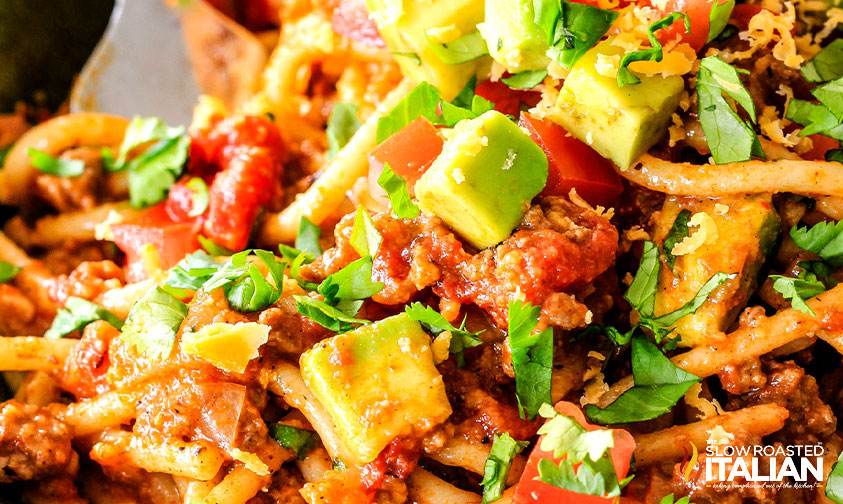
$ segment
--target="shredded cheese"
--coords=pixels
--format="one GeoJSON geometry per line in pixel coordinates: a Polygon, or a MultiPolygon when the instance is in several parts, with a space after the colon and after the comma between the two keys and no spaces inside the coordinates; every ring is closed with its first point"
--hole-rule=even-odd
{"type": "Polygon", "coordinates": [[[450,351],[450,344],[452,337],[452,333],[449,331],[444,331],[434,338],[431,344],[431,349],[433,357],[434,363],[438,364],[448,359],[450,351]]]}
{"type": "Polygon", "coordinates": [[[229,455],[235,460],[244,464],[245,467],[259,476],[267,476],[270,472],[269,467],[259,458],[257,454],[243,451],[237,448],[233,448],[229,451],[229,455]]]}
{"type": "Polygon", "coordinates": [[[719,414],[719,404],[716,405],[716,400],[710,401],[699,396],[702,391],[702,383],[695,383],[686,393],[684,398],[687,405],[699,411],[698,419],[706,419],[714,417],[719,414]]]}
{"type": "Polygon", "coordinates": [[[124,219],[122,215],[114,210],[110,210],[105,220],[95,225],[95,236],[96,240],[105,241],[114,241],[113,231],[111,227],[112,225],[121,223],[124,219]]]}
{"type": "Polygon", "coordinates": [[[681,118],[678,113],[672,113],[672,120],[673,124],[669,128],[669,146],[674,147],[678,142],[683,140],[686,138],[687,134],[684,124],[681,118]]]}
{"type": "Polygon", "coordinates": [[[717,202],[714,206],[714,213],[717,215],[726,215],[726,214],[729,210],[729,206],[724,204],[718,203],[717,202]]]}
{"type": "Polygon", "coordinates": [[[706,443],[710,446],[722,446],[731,444],[735,439],[734,434],[728,432],[719,424],[712,429],[706,431],[709,436],[706,443]]]}
{"type": "Polygon", "coordinates": [[[606,383],[604,373],[599,372],[585,384],[583,391],[584,391],[580,401],[581,406],[584,406],[588,404],[596,404],[604,393],[609,392],[609,385],[606,383]]]}
{"type": "Polygon", "coordinates": [[[789,125],[790,121],[778,117],[778,113],[775,106],[769,105],[764,107],[758,121],[762,133],[774,142],[789,147],[794,147],[800,143],[800,138],[797,131],[785,134],[783,128],[789,125]]]}
{"type": "Polygon", "coordinates": [[[796,17],[793,3],[785,2],[785,11],[779,14],[765,9],[760,11],[749,20],[748,30],[740,32],[739,37],[750,44],[747,50],[733,53],[729,59],[746,59],[751,57],[760,49],[766,47],[771,43],[775,42],[772,52],[773,56],[790,68],[798,69],[804,61],[804,57],[797,53],[796,43],[791,31],[794,27],[796,17]]]}
{"type": "Polygon", "coordinates": [[[693,215],[688,223],[688,228],[697,227],[696,231],[686,237],[680,242],[673,247],[672,254],[675,256],[682,256],[693,252],[706,244],[710,244],[716,241],[718,237],[718,232],[716,223],[712,217],[705,212],[698,212],[693,215]]]}

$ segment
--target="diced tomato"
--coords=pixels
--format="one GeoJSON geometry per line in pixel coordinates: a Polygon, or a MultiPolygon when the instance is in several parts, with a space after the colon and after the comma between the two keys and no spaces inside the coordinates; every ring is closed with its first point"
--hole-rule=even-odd
{"type": "Polygon", "coordinates": [[[376,25],[374,21],[370,16],[366,4],[366,0],[341,0],[334,11],[332,19],[332,26],[334,31],[338,34],[370,46],[377,47],[385,47],[385,42],[379,33],[376,25]]]}
{"type": "Polygon", "coordinates": [[[761,6],[756,4],[736,4],[731,15],[730,22],[736,26],[739,30],[744,31],[748,29],[749,23],[753,16],[765,9],[761,6]]]}
{"type": "MultiPolygon", "coordinates": [[[[538,466],[539,461],[543,459],[551,460],[558,465],[561,459],[554,458],[553,453],[541,450],[540,446],[544,436],[542,436],[530,456],[517,486],[513,501],[517,504],[546,503],[561,504],[607,504],[616,502],[616,497],[587,496],[568,490],[556,487],[538,480],[539,475],[538,466]]],[[[609,454],[619,481],[627,477],[635,444],[633,437],[627,431],[620,429],[613,429],[614,446],[609,450],[609,454]]],[[[591,431],[605,428],[600,426],[588,424],[579,407],[572,403],[560,402],[554,407],[559,413],[572,418],[587,430],[591,431]]]]}
{"type": "Polygon", "coordinates": [[[802,156],[804,159],[813,160],[824,160],[827,151],[840,148],[840,142],[838,141],[823,135],[815,134],[816,135],[809,135],[813,145],[811,149],[802,156]]]}
{"type": "MultiPolygon", "coordinates": [[[[662,12],[666,15],[675,12],[682,12],[689,16],[691,23],[690,33],[686,33],[684,19],[677,20],[670,26],[657,32],[658,39],[663,43],[677,39],[689,44],[692,48],[698,51],[705,45],[709,34],[709,21],[711,8],[715,4],[710,0],[668,0],[662,12]]],[[[726,0],[717,0],[720,5],[726,0]]]]}
{"type": "Polygon", "coordinates": [[[190,171],[204,177],[210,177],[217,171],[209,190],[209,207],[204,225],[204,234],[217,244],[232,250],[242,250],[248,241],[254,221],[263,206],[270,202],[280,190],[280,181],[284,148],[278,128],[267,118],[262,116],[237,116],[217,122],[192,136],[190,171]]]}
{"type": "Polygon", "coordinates": [[[198,249],[199,245],[197,238],[201,225],[201,218],[178,222],[172,219],[167,210],[167,202],[162,202],[146,210],[138,217],[130,221],[111,225],[115,245],[127,255],[126,279],[130,282],[137,282],[147,277],[143,261],[143,250],[149,244],[157,250],[162,268],[171,268],[186,255],[198,249]]]}
{"type": "Polygon", "coordinates": [[[531,137],[542,149],[548,158],[549,168],[547,184],[542,194],[551,195],[567,195],[573,187],[581,197],[593,205],[609,205],[619,196],[623,189],[622,181],[613,168],[612,163],[595,152],[592,148],[570,135],[560,126],[548,120],[541,120],[523,112],[518,123],[530,132],[531,137]]]}
{"type": "Polygon", "coordinates": [[[376,182],[387,163],[396,174],[405,178],[411,195],[414,185],[441,152],[444,142],[437,129],[426,117],[419,117],[408,124],[385,140],[368,154],[369,166],[369,191],[375,198],[385,198],[385,193],[376,182]]]}
{"type": "Polygon", "coordinates": [[[170,218],[176,222],[183,222],[191,219],[190,214],[193,210],[194,192],[186,185],[193,177],[187,176],[178,181],[170,188],[167,200],[165,202],[165,207],[170,218]]]}
{"type": "Polygon", "coordinates": [[[474,92],[478,95],[495,104],[495,110],[507,115],[518,116],[522,102],[531,107],[535,106],[541,99],[540,93],[528,90],[513,90],[501,81],[495,82],[488,80],[477,85],[474,92]]]}

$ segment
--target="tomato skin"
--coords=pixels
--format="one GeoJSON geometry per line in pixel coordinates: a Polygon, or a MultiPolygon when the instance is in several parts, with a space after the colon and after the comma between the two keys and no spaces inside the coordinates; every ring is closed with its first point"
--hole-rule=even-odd
{"type": "Polygon", "coordinates": [[[143,249],[149,244],[157,250],[162,268],[171,268],[186,255],[198,249],[200,245],[197,239],[201,225],[201,218],[175,222],[168,213],[166,201],[145,210],[140,216],[129,221],[111,225],[115,245],[127,255],[126,278],[129,282],[141,281],[147,277],[143,262],[143,249]]]}
{"type": "Polygon", "coordinates": [[[335,9],[333,13],[331,24],[335,33],[346,37],[352,40],[358,41],[366,45],[381,48],[386,46],[385,42],[379,33],[376,23],[371,18],[368,11],[365,0],[341,0],[335,9]]]}
{"type": "Polygon", "coordinates": [[[423,175],[443,149],[444,142],[437,129],[426,117],[419,117],[389,137],[368,153],[369,167],[369,174],[368,178],[370,194],[386,202],[386,194],[378,184],[377,179],[383,171],[385,164],[389,164],[390,168],[397,174],[405,178],[411,195],[414,194],[413,188],[418,179],[423,175]]]}
{"type": "Polygon", "coordinates": [[[744,31],[748,29],[749,23],[752,17],[753,17],[760,12],[765,9],[759,5],[753,4],[737,4],[734,8],[730,20],[739,30],[744,31]]]}
{"type": "Polygon", "coordinates": [[[285,149],[278,128],[265,116],[237,116],[214,122],[210,127],[196,133],[192,136],[190,172],[208,179],[213,177],[209,190],[209,206],[204,224],[204,234],[217,244],[232,250],[242,250],[248,241],[254,221],[263,206],[270,202],[280,191],[280,180],[285,149]]]}
{"type": "Polygon", "coordinates": [[[810,135],[813,147],[801,157],[805,159],[812,160],[824,160],[827,151],[840,148],[840,142],[826,136],[818,134],[810,135]]]}
{"type": "Polygon", "coordinates": [[[572,188],[576,190],[578,195],[593,205],[609,205],[624,191],[622,181],[613,168],[612,163],[604,158],[584,143],[569,135],[564,128],[550,121],[536,118],[527,113],[522,113],[518,124],[529,132],[533,140],[540,146],[547,156],[549,164],[548,180],[542,195],[557,195],[566,196],[572,188]]]}
{"type": "MultiPolygon", "coordinates": [[[[690,33],[686,33],[684,19],[679,19],[668,27],[657,32],[657,38],[663,43],[679,38],[683,42],[688,43],[694,50],[698,51],[706,44],[710,26],[709,16],[713,3],[708,0],[668,0],[662,14],[667,15],[674,12],[683,12],[689,16],[691,23],[690,33]]],[[[717,0],[720,4],[725,0],[717,0]]]]}
{"type": "MultiPolygon", "coordinates": [[[[536,480],[539,476],[538,464],[541,459],[548,459],[558,464],[561,459],[554,458],[553,453],[541,450],[540,446],[544,436],[541,436],[535,448],[531,453],[526,466],[517,486],[513,502],[517,504],[545,503],[562,504],[608,504],[617,502],[617,497],[607,497],[583,495],[536,480]]],[[[631,434],[622,429],[613,429],[614,446],[608,450],[617,476],[620,481],[627,477],[633,452],[635,447],[635,442],[631,434]]],[[[555,405],[555,409],[561,414],[572,418],[589,431],[605,429],[605,427],[589,424],[578,406],[568,402],[560,402],[555,405]]]]}
{"type": "Polygon", "coordinates": [[[504,114],[517,117],[520,110],[521,102],[525,103],[531,107],[535,106],[541,99],[540,93],[528,90],[515,90],[510,88],[501,81],[495,82],[488,80],[476,85],[475,94],[491,102],[495,105],[495,110],[504,114]]]}

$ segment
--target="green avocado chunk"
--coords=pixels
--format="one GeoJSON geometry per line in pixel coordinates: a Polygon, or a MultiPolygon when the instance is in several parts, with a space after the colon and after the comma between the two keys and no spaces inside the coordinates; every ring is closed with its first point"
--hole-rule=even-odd
{"type": "Polygon", "coordinates": [[[679,76],[641,76],[640,84],[618,87],[617,78],[602,75],[596,70],[599,54],[612,58],[623,57],[624,50],[605,41],[587,52],[574,66],[560,91],[556,106],[547,116],[562,126],[575,137],[589,145],[604,157],[613,161],[623,170],[627,169],[645,152],[663,137],[671,121],[672,115],[679,103],[684,86],[684,79],[679,76]]]}
{"type": "Polygon", "coordinates": [[[371,461],[396,437],[422,435],[446,420],[453,413],[445,391],[443,379],[434,364],[429,337],[417,322],[403,313],[321,341],[301,356],[300,361],[302,376],[308,387],[331,416],[351,463],[362,465],[371,461]]]}
{"type": "MultiPolygon", "coordinates": [[[[660,212],[654,215],[652,235],[663,251],[662,258],[666,259],[664,241],[680,212],[686,210],[692,215],[704,212],[711,219],[717,228],[703,244],[688,253],[676,256],[673,270],[666,260],[662,261],[655,304],[655,314],[660,315],[677,309],[690,300],[710,277],[719,272],[737,274],[736,278],[729,280],[711,294],[708,299],[694,314],[681,318],[673,326],[681,336],[680,346],[695,346],[715,342],[720,332],[729,328],[757,286],[758,275],[767,255],[776,243],[781,230],[781,222],[768,194],[713,199],[705,198],[671,196],[666,199],[660,212]]],[[[692,236],[704,227],[690,229],[692,236]]]]}
{"type": "Polygon", "coordinates": [[[548,48],[547,36],[534,20],[533,0],[486,0],[486,21],[478,26],[487,43],[491,57],[512,73],[546,68],[550,61],[545,54],[548,48]]]}
{"type": "Polygon", "coordinates": [[[484,64],[488,67],[490,59],[486,57],[456,65],[449,65],[440,60],[428,44],[428,34],[443,33],[441,42],[448,42],[475,31],[477,24],[484,20],[484,0],[366,0],[371,15],[375,21],[390,51],[394,53],[403,73],[417,83],[426,81],[441,91],[443,99],[451,101],[484,64]],[[417,61],[412,55],[419,56],[417,61]]]}
{"type": "Polygon", "coordinates": [[[477,118],[458,123],[445,144],[442,152],[416,184],[415,193],[422,210],[438,216],[459,235],[479,250],[498,244],[509,236],[529,208],[531,200],[545,187],[548,173],[548,161],[540,147],[512,121],[498,111],[489,111],[477,118]]]}

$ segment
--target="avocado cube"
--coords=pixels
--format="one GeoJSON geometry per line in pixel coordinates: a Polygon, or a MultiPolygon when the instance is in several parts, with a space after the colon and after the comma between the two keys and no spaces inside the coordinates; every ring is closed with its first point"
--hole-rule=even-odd
{"type": "Polygon", "coordinates": [[[560,91],[555,109],[547,115],[573,135],[593,148],[604,157],[613,161],[623,170],[635,163],[639,157],[663,137],[671,121],[672,115],[679,103],[685,80],[679,76],[640,76],[641,83],[619,87],[616,78],[602,75],[595,68],[599,54],[612,57],[623,56],[624,50],[605,41],[590,50],[575,64],[560,91]]]}
{"type": "Polygon", "coordinates": [[[546,68],[550,61],[546,54],[548,47],[547,36],[534,20],[533,0],[485,0],[486,21],[478,26],[486,41],[491,57],[512,73],[546,68]]]}
{"type": "Polygon", "coordinates": [[[447,419],[452,412],[442,378],[434,364],[428,336],[418,323],[403,313],[351,331],[323,340],[300,357],[301,374],[309,388],[333,419],[339,436],[352,460],[347,462],[362,464],[372,461],[397,436],[421,435],[447,419]]]}
{"type": "Polygon", "coordinates": [[[489,58],[484,58],[457,65],[450,65],[443,63],[428,45],[427,32],[432,30],[447,31],[451,36],[451,40],[475,31],[476,25],[484,20],[484,0],[366,0],[371,15],[375,21],[390,51],[396,54],[396,60],[401,68],[402,73],[418,83],[424,80],[439,89],[444,99],[451,100],[459,93],[469,80],[489,58]],[[417,55],[420,60],[400,55],[409,53],[417,55]]]}
{"type": "Polygon", "coordinates": [[[540,147],[512,121],[498,111],[489,111],[477,118],[458,123],[445,144],[442,152],[416,184],[415,193],[422,210],[437,215],[458,234],[478,250],[495,245],[508,237],[530,207],[531,201],[545,186],[548,173],[548,161],[540,147]]]}
{"type": "Polygon", "coordinates": [[[713,292],[696,313],[679,319],[673,326],[681,336],[680,345],[691,347],[714,342],[719,332],[724,331],[733,323],[757,285],[759,272],[767,255],[776,243],[781,230],[781,221],[771,202],[771,195],[750,195],[718,199],[670,196],[666,199],[660,212],[654,214],[652,236],[661,248],[678,214],[684,209],[693,213],[704,212],[712,218],[717,227],[717,235],[715,239],[684,255],[677,256],[673,270],[663,260],[654,307],[657,316],[677,309],[692,299],[707,280],[717,272],[734,273],[737,277],[726,282],[713,292]]]}

